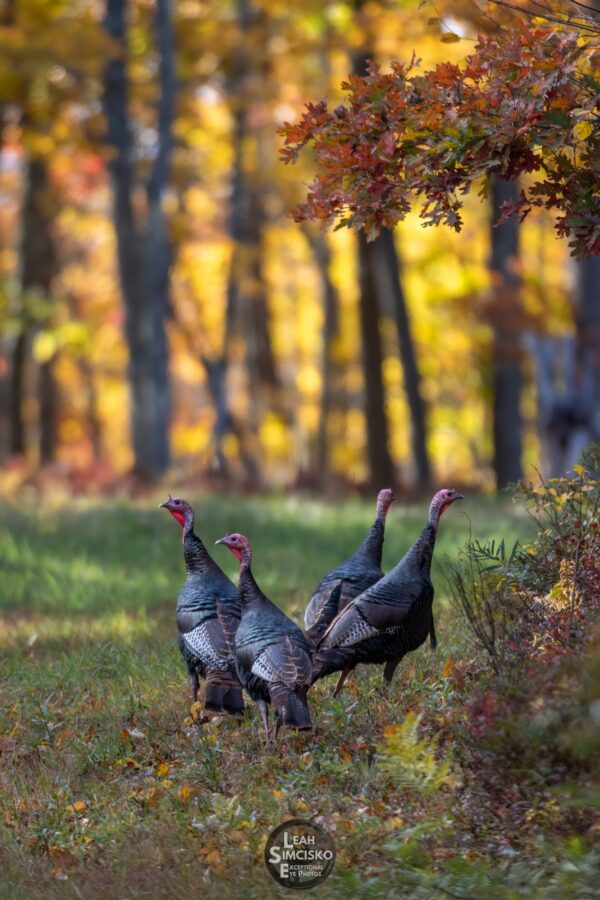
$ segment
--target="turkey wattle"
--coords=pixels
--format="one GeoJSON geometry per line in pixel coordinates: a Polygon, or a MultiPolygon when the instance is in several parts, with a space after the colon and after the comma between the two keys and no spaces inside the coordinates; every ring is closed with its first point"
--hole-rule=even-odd
{"type": "Polygon", "coordinates": [[[194,703],[197,699],[200,676],[206,680],[204,709],[207,714],[227,713],[240,716],[244,711],[243,694],[236,671],[234,653],[234,636],[240,620],[239,594],[235,586],[212,558],[194,531],[194,513],[189,503],[183,499],[170,497],[159,506],[166,508],[181,526],[186,570],[186,580],[177,600],[176,613],[177,634],[180,650],[187,666],[194,703]]]}
{"type": "Polygon", "coordinates": [[[293,622],[259,589],[251,570],[252,551],[248,539],[239,533],[222,537],[217,543],[226,545],[240,562],[239,592],[241,608],[241,619],[235,638],[237,673],[243,686],[259,707],[268,741],[271,737],[268,718],[268,704],[272,704],[276,713],[272,736],[275,740],[281,725],[299,729],[312,729],[312,723],[307,700],[307,692],[312,677],[311,647],[301,629],[293,622]]]}
{"type": "Polygon", "coordinates": [[[385,664],[383,675],[385,685],[389,685],[398,664],[405,654],[417,648],[431,635],[432,645],[436,646],[432,607],[434,590],[430,577],[430,568],[440,517],[447,507],[463,496],[453,489],[445,489],[436,493],[430,505],[428,522],[421,535],[394,569],[358,597],[336,616],[320,641],[313,658],[313,682],[338,670],[342,672],[335,694],[339,693],[348,674],[358,663],[385,664]]]}
{"type": "Polygon", "coordinates": [[[341,611],[355,597],[362,593],[382,578],[384,574],[381,568],[382,554],[386,519],[389,508],[395,497],[393,492],[390,488],[379,491],[376,504],[376,518],[361,546],[347,559],[323,577],[313,594],[305,612],[305,627],[308,632],[317,622],[335,587],[343,580],[343,586],[338,604],[337,612],[341,611]]]}

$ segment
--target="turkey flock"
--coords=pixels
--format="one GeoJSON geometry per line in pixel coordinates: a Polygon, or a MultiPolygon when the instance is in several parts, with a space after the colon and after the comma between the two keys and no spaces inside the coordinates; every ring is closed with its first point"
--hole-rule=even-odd
{"type": "Polygon", "coordinates": [[[194,512],[186,499],[170,497],[159,506],[166,508],[182,528],[186,579],[177,601],[176,619],[179,648],[187,667],[194,704],[197,700],[201,677],[205,681],[204,720],[216,715],[242,716],[245,712],[243,689],[256,703],[262,716],[267,743],[274,742],[281,726],[307,731],[313,728],[307,694],[314,681],[339,671],[334,697],[340,692],[349,673],[360,663],[383,665],[383,686],[387,688],[401,659],[430,638],[432,649],[437,645],[432,608],[434,590],[429,574],[441,514],[462,495],[453,489],[442,489],[433,496],[425,529],[395,567],[386,576],[381,568],[386,516],[395,497],[391,489],[383,489],[377,497],[375,520],[359,549],[320,580],[305,610],[305,631],[297,625],[262,592],[252,573],[252,549],[248,538],[238,533],[223,536],[215,544],[226,546],[240,563],[239,586],[235,586],[214,560],[194,530],[194,512]],[[274,724],[269,725],[269,706],[275,710],[274,724]]]}

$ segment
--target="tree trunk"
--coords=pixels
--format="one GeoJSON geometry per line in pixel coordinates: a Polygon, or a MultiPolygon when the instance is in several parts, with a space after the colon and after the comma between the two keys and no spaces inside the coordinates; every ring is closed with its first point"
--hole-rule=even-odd
{"type": "Polygon", "coordinates": [[[322,286],[323,318],[321,363],[321,379],[322,383],[321,408],[316,447],[316,469],[321,483],[325,484],[331,473],[330,445],[331,437],[331,422],[338,379],[337,367],[333,355],[333,345],[339,329],[339,299],[337,290],[330,275],[331,255],[328,241],[321,231],[317,231],[306,225],[303,231],[314,256],[322,286]]]}
{"type": "Polygon", "coordinates": [[[13,345],[11,356],[11,371],[9,391],[9,418],[10,440],[9,446],[11,455],[24,455],[26,450],[25,425],[23,407],[26,361],[28,356],[28,345],[29,339],[28,330],[23,322],[21,329],[13,345]]]}
{"type": "MultiPolygon", "coordinates": [[[[34,292],[50,302],[52,282],[57,272],[57,258],[51,232],[53,202],[49,185],[47,165],[43,159],[29,158],[25,165],[20,260],[21,310],[21,331],[14,345],[12,357],[11,412],[11,451],[16,454],[23,454],[27,451],[26,430],[23,411],[25,378],[33,323],[27,308],[27,292],[34,292]]],[[[38,384],[38,409],[39,456],[42,463],[51,462],[55,457],[57,437],[57,388],[53,370],[54,360],[50,359],[40,365],[38,384]]]]}
{"type": "Polygon", "coordinates": [[[589,417],[590,440],[600,441],[600,254],[577,263],[577,299],[578,305],[576,317],[578,351],[577,356],[579,364],[578,381],[584,395],[589,417]]]}
{"type": "MultiPolygon", "coordinates": [[[[358,235],[359,273],[359,309],[361,329],[363,367],[366,399],[367,453],[370,486],[374,489],[393,484],[395,479],[394,468],[389,449],[389,431],[385,403],[385,393],[382,375],[383,354],[379,325],[381,313],[376,275],[379,238],[369,243],[361,230],[358,235]]],[[[353,74],[363,77],[367,72],[371,53],[368,48],[353,53],[351,57],[353,74]]],[[[358,13],[362,10],[364,0],[356,0],[355,6],[358,13]]]]}
{"type": "MultiPolygon", "coordinates": [[[[411,419],[412,455],[419,487],[426,489],[431,481],[431,468],[426,439],[427,433],[426,410],[422,395],[420,377],[405,297],[401,282],[399,259],[392,232],[383,228],[380,235],[371,243],[366,251],[372,266],[373,288],[378,297],[378,310],[388,307],[393,310],[397,332],[400,357],[403,370],[405,391],[411,419]]],[[[361,76],[367,74],[369,61],[373,50],[368,46],[352,55],[353,74],[361,76]]],[[[363,11],[364,0],[355,0],[355,9],[359,14],[363,11]]],[[[390,468],[394,467],[387,449],[390,468]]],[[[375,415],[381,422],[381,411],[375,415]]]]}
{"type": "Polygon", "coordinates": [[[427,431],[426,422],[426,410],[421,390],[421,382],[411,330],[409,316],[401,280],[399,260],[393,233],[385,227],[374,243],[375,279],[381,307],[393,309],[397,332],[401,363],[403,368],[404,385],[411,421],[412,454],[416,472],[418,486],[422,489],[428,488],[431,480],[431,469],[426,440],[427,431]]]}
{"type": "Polygon", "coordinates": [[[257,33],[263,14],[254,9],[250,0],[236,0],[236,22],[240,38],[227,88],[232,113],[234,158],[231,175],[231,191],[228,224],[228,232],[233,245],[228,276],[225,331],[222,355],[214,360],[203,359],[216,416],[213,432],[215,442],[217,465],[226,463],[221,444],[227,433],[234,433],[240,443],[242,460],[247,476],[256,479],[259,474],[255,456],[256,434],[263,412],[265,392],[273,405],[278,401],[279,379],[271,341],[268,291],[263,269],[265,216],[261,194],[262,188],[259,168],[260,136],[249,124],[256,88],[252,88],[252,76],[257,74],[258,66],[251,58],[249,47],[262,44],[257,33]],[[251,428],[247,431],[238,427],[231,412],[226,384],[230,361],[231,339],[236,333],[243,338],[248,389],[251,403],[251,428]]]}
{"type": "Polygon", "coordinates": [[[577,263],[577,306],[575,312],[576,332],[574,337],[557,338],[528,335],[527,342],[536,367],[538,427],[544,472],[547,477],[564,476],[580,458],[587,443],[600,441],[600,256],[577,263]]]}
{"type": "Polygon", "coordinates": [[[102,428],[98,408],[98,398],[94,378],[94,374],[92,366],[87,356],[81,356],[78,362],[78,366],[83,383],[86,397],[86,412],[87,430],[91,443],[94,462],[97,463],[101,461],[103,457],[103,451],[102,428]]]}
{"type": "Polygon", "coordinates": [[[491,256],[490,265],[492,280],[491,315],[493,332],[492,369],[494,468],[497,490],[521,479],[522,427],[520,406],[522,385],[521,334],[523,319],[520,291],[520,278],[518,269],[519,249],[519,221],[514,215],[501,225],[496,225],[501,215],[502,204],[516,201],[520,187],[517,182],[507,182],[494,178],[492,182],[491,256]]]}
{"type": "Polygon", "coordinates": [[[376,264],[375,255],[377,251],[376,242],[368,243],[363,231],[358,234],[359,264],[359,283],[360,287],[359,308],[362,344],[363,367],[365,387],[365,409],[367,432],[367,455],[369,470],[369,484],[375,490],[393,484],[395,477],[394,468],[389,449],[388,422],[385,407],[385,397],[382,373],[382,352],[381,337],[379,328],[380,312],[374,273],[376,264]]]}
{"type": "Polygon", "coordinates": [[[268,291],[263,270],[265,217],[259,190],[248,176],[244,189],[246,193],[242,221],[242,233],[237,250],[239,263],[237,275],[242,278],[242,282],[239,300],[242,311],[241,319],[246,339],[246,362],[249,376],[250,388],[256,398],[266,389],[273,398],[279,382],[270,335],[270,318],[268,304],[268,291]]]}
{"type": "Polygon", "coordinates": [[[263,272],[265,213],[263,205],[264,175],[261,171],[262,152],[260,126],[251,125],[256,105],[264,102],[261,88],[256,86],[257,79],[262,80],[261,59],[256,54],[256,47],[262,47],[265,37],[265,12],[253,6],[252,0],[236,0],[237,24],[242,43],[235,58],[235,67],[229,85],[229,92],[234,112],[235,167],[232,178],[232,201],[229,228],[234,244],[230,273],[228,297],[229,322],[242,329],[246,347],[246,363],[251,394],[257,402],[264,389],[271,393],[271,399],[280,385],[271,342],[267,287],[263,272]]]}
{"type": "Polygon", "coordinates": [[[136,223],[132,199],[135,178],[127,104],[128,91],[125,53],[126,23],[126,0],[108,0],[104,28],[122,47],[123,53],[106,66],[104,99],[108,130],[107,140],[114,152],[109,164],[113,187],[113,216],[117,241],[119,274],[125,310],[125,330],[129,351],[129,370],[132,438],[135,474],[146,480],[154,480],[167,470],[170,458],[169,424],[170,402],[168,370],[168,349],[165,324],[168,308],[168,291],[170,251],[162,203],[164,191],[167,186],[174,98],[173,47],[169,0],[157,0],[155,24],[160,63],[159,75],[160,93],[158,116],[158,149],[147,187],[148,209],[145,230],[136,223]]]}

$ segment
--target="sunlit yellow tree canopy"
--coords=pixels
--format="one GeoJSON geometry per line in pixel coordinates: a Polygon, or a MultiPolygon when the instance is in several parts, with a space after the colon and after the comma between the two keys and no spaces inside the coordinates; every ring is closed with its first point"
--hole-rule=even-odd
{"type": "Polygon", "coordinates": [[[6,3],[2,11],[0,84],[2,124],[0,451],[15,484],[42,465],[54,465],[78,487],[107,484],[130,472],[153,481],[173,463],[194,476],[224,476],[252,484],[361,485],[396,479],[408,489],[449,477],[479,486],[503,485],[535,467],[557,474],[598,431],[597,102],[598,33],[592,13],[559,8],[537,9],[538,20],[502,5],[448,9],[397,3],[143,2],[29,2],[6,3]],[[328,218],[340,211],[351,223],[385,231],[370,249],[358,234],[323,231],[308,221],[294,222],[311,182],[310,217],[328,218]],[[316,154],[305,153],[294,168],[281,165],[281,127],[287,121],[287,146],[314,137],[316,154]],[[460,233],[422,227],[418,205],[406,199],[409,191],[424,193],[426,222],[462,223],[460,233]],[[529,212],[524,221],[501,219],[504,210],[529,212]],[[570,261],[569,239],[576,244],[582,262],[570,261]],[[327,102],[313,109],[302,121],[307,100],[327,102]],[[500,147],[510,126],[513,149],[500,147]]]}

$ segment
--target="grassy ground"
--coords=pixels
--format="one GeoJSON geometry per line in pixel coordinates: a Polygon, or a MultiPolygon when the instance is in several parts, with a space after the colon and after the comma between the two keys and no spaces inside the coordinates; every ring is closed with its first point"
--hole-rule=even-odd
{"type": "MultiPolygon", "coordinates": [[[[284,894],[266,874],[261,852],[270,829],[290,816],[315,817],[335,835],[338,857],[334,875],[314,893],[322,897],[431,897],[588,896],[571,888],[579,865],[576,846],[563,848],[554,895],[543,873],[548,851],[541,831],[527,850],[515,850],[490,809],[483,814],[478,796],[456,764],[438,791],[398,783],[380,764],[377,750],[387,727],[403,721],[410,710],[422,713],[440,728],[440,750],[450,761],[455,750],[444,738],[444,717],[457,688],[450,674],[458,659],[468,666],[472,654],[445,598],[443,561],[469,535],[514,537],[525,532],[526,520],[510,502],[477,499],[453,506],[442,522],[434,567],[439,652],[421,648],[402,664],[388,699],[381,695],[378,673],[363,668],[339,700],[331,699],[332,679],[320,683],[311,694],[317,728],[312,738],[284,735],[276,749],[265,749],[255,709],[242,725],[220,719],[203,728],[189,723],[187,684],[174,639],[173,610],[183,573],[179,528],[157,504],[114,501],[3,507],[0,518],[0,897],[184,897],[197,890],[207,897],[275,897],[284,894]]],[[[197,529],[209,544],[227,531],[242,530],[254,543],[254,572],[264,591],[298,620],[318,578],[359,543],[372,518],[372,504],[351,501],[334,507],[303,500],[280,498],[238,500],[196,497],[197,529]]],[[[424,523],[424,506],[391,509],[383,563],[389,569],[415,538],[424,523]]],[[[224,548],[215,548],[215,556],[232,575],[236,564],[224,548]]]]}

